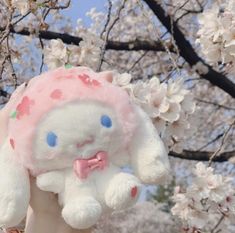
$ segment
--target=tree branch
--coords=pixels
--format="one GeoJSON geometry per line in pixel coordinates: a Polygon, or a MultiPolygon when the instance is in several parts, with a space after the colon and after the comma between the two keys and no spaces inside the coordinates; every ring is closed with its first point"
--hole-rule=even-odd
{"type": "Polygon", "coordinates": [[[1,97],[5,97],[8,98],[9,96],[9,94],[5,91],[1,89],[0,90],[0,95],[1,97]]]}
{"type": "MultiPolygon", "coordinates": [[[[181,153],[177,153],[172,151],[169,152],[169,156],[182,159],[200,161],[209,161],[214,152],[202,151],[195,151],[185,150],[181,153]]],[[[224,162],[229,161],[231,158],[235,157],[235,151],[227,151],[229,152],[224,152],[219,155],[213,159],[213,162],[224,162]]]]}
{"type": "MultiPolygon", "coordinates": [[[[110,41],[107,42],[106,49],[109,50],[115,50],[122,51],[120,50],[133,51],[138,51],[142,50],[151,51],[165,51],[164,47],[160,41],[150,41],[140,40],[136,39],[136,40],[128,42],[110,41]]],[[[79,45],[83,38],[79,37],[70,35],[71,34],[54,32],[52,31],[40,30],[36,35],[36,37],[40,38],[45,40],[60,39],[66,44],[70,44],[79,45]]],[[[24,36],[29,36],[32,34],[31,33],[27,27],[16,31],[11,25],[10,30],[10,32],[16,34],[24,36]]],[[[173,47],[169,42],[167,45],[169,50],[172,52],[175,52],[173,47]]],[[[0,28],[0,31],[4,31],[6,29],[4,28],[0,28]]]]}
{"type": "Polygon", "coordinates": [[[184,35],[179,28],[176,22],[170,17],[156,0],[143,0],[149,7],[157,17],[160,21],[172,35],[179,49],[180,55],[188,62],[191,67],[199,68],[199,65],[204,67],[201,69],[196,69],[197,73],[203,78],[207,80],[212,84],[218,87],[223,90],[234,98],[235,98],[235,84],[224,75],[214,70],[210,65],[206,64],[204,60],[196,53],[190,42],[186,39],[184,35]]]}
{"type": "Polygon", "coordinates": [[[207,100],[196,98],[195,99],[196,101],[207,104],[213,105],[217,107],[218,108],[223,108],[223,109],[235,111],[235,108],[233,107],[226,106],[218,103],[209,101],[207,100]]]}
{"type": "Polygon", "coordinates": [[[108,15],[107,25],[106,23],[104,30],[106,32],[104,40],[104,43],[101,49],[101,52],[100,61],[98,65],[98,67],[96,71],[100,71],[103,63],[106,50],[107,43],[108,41],[109,35],[114,26],[118,21],[120,18],[121,11],[123,10],[125,6],[126,0],[123,0],[123,1],[119,8],[117,12],[117,16],[116,17],[108,28],[107,27],[109,23],[110,19],[111,10],[112,6],[112,4],[111,0],[109,0],[110,8],[108,15]]]}

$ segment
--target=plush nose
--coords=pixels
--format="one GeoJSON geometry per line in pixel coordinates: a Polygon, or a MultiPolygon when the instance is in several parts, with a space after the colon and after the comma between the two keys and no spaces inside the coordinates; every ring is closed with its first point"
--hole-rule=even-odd
{"type": "Polygon", "coordinates": [[[81,142],[79,142],[76,144],[77,148],[80,148],[88,144],[92,144],[94,141],[94,137],[91,137],[81,142]]]}

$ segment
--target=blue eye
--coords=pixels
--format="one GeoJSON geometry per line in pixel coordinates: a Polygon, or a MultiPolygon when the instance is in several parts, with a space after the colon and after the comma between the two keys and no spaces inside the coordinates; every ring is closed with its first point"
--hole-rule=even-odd
{"type": "Polygon", "coordinates": [[[55,133],[51,132],[50,131],[47,135],[47,144],[51,147],[55,147],[57,143],[57,135],[55,133]]]}
{"type": "Polygon", "coordinates": [[[101,118],[101,123],[104,127],[109,128],[112,126],[112,121],[110,117],[106,115],[102,115],[101,118]]]}

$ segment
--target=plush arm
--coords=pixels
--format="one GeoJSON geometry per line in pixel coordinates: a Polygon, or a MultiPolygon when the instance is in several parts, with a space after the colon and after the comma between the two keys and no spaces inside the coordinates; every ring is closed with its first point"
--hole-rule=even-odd
{"type": "Polygon", "coordinates": [[[37,185],[41,190],[50,192],[59,193],[64,189],[64,173],[60,171],[51,171],[37,176],[37,185]]]}
{"type": "Polygon", "coordinates": [[[29,175],[27,171],[17,160],[17,156],[14,152],[10,145],[8,137],[3,144],[0,150],[0,227],[12,227],[20,223],[26,215],[29,203],[30,197],[30,190],[29,175]]]}
{"type": "Polygon", "coordinates": [[[136,106],[136,113],[139,117],[138,128],[133,140],[129,148],[130,153],[131,157],[131,164],[133,168],[136,175],[140,178],[142,182],[150,184],[158,184],[163,182],[168,176],[170,168],[167,153],[164,145],[158,134],[158,133],[151,120],[143,110],[136,106]]]}

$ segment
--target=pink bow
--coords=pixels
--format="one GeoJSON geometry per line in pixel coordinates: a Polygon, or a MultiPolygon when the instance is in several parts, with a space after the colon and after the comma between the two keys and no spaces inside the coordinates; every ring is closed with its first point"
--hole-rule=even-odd
{"type": "Polygon", "coordinates": [[[85,179],[88,177],[89,173],[96,169],[102,170],[108,165],[107,154],[106,152],[98,152],[95,156],[89,159],[78,159],[74,161],[74,165],[73,166],[75,174],[81,179],[85,179]]]}

